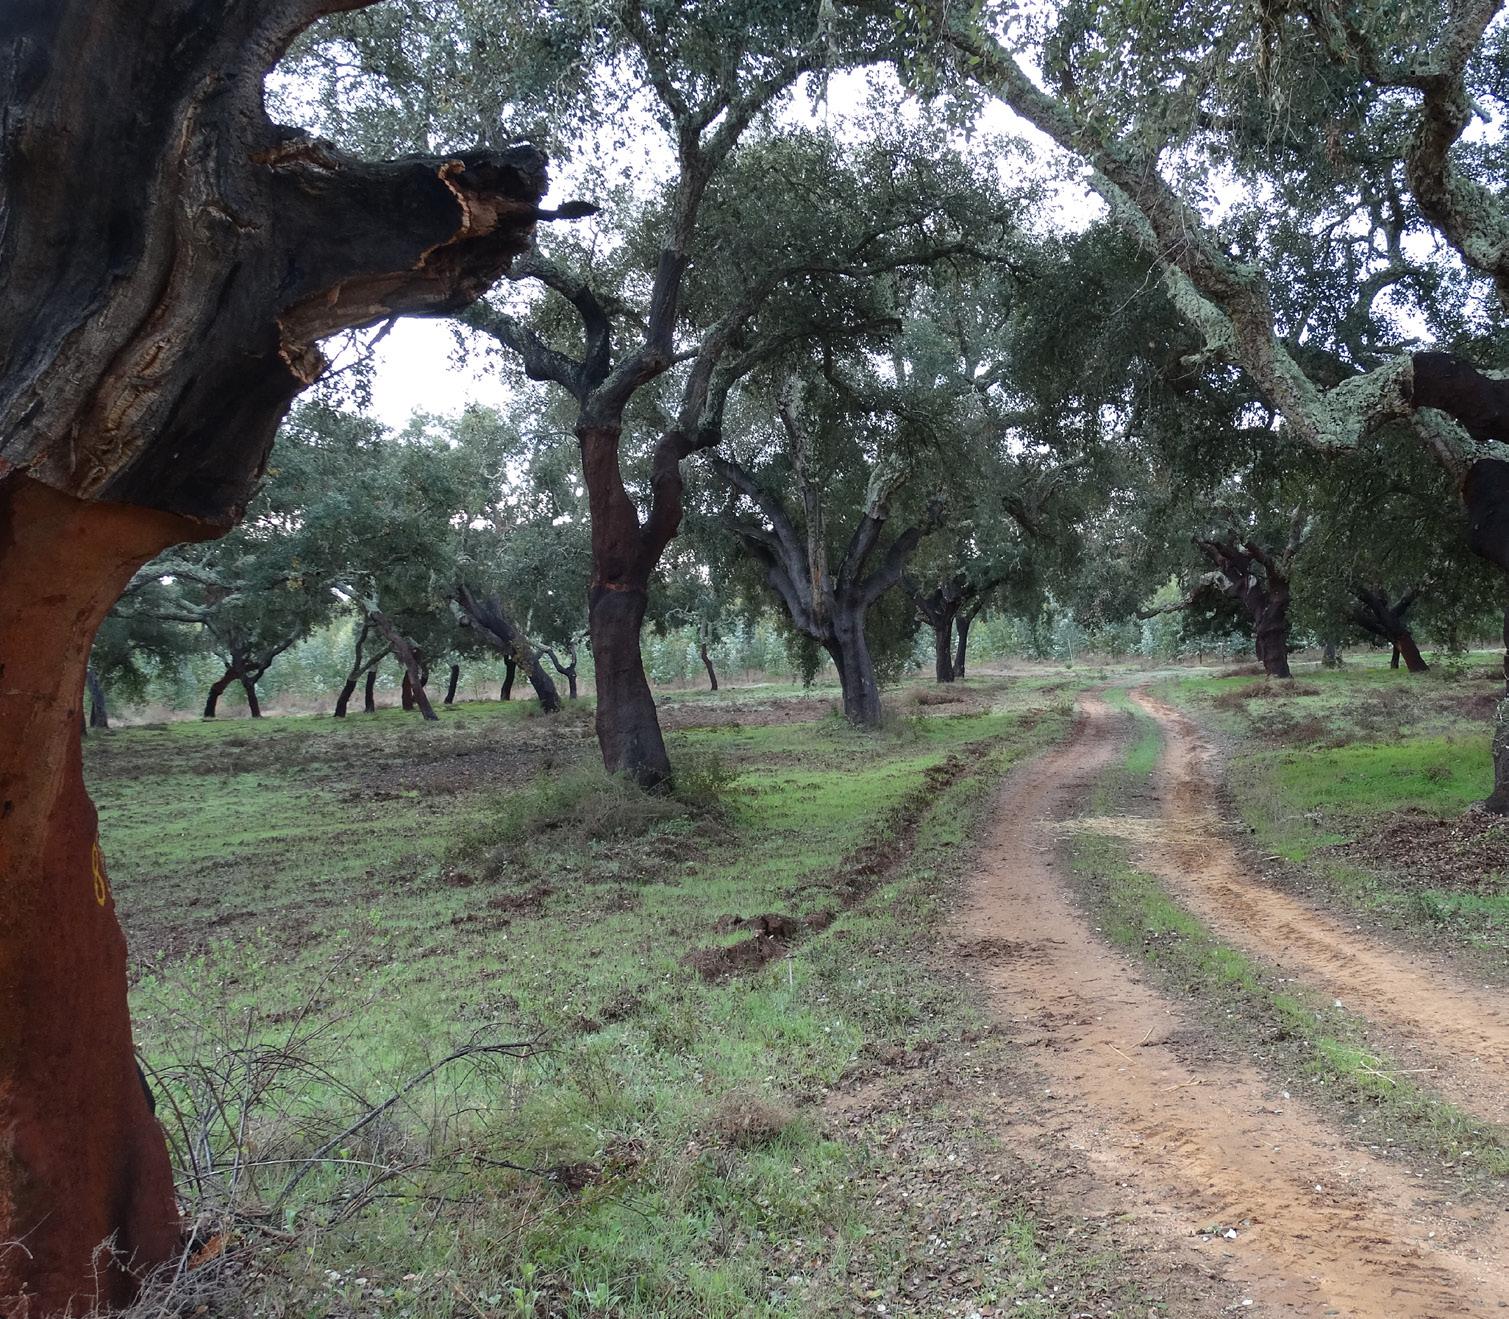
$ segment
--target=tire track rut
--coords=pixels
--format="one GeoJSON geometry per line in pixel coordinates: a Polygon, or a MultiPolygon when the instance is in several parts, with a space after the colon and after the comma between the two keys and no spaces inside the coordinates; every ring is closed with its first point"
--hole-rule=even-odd
{"type": "Polygon", "coordinates": [[[1397,1168],[1348,1145],[1325,1119],[1279,1094],[1256,1069],[1242,1065],[1186,1063],[1176,1044],[1200,1029],[1183,1004],[1146,984],[1129,961],[1100,942],[1068,898],[1064,873],[1055,856],[1056,822],[1081,803],[1120,743],[1116,715],[1094,696],[1082,698],[1080,716],[1068,741],[1007,778],[955,934],[1044,1081],[1033,1122],[1052,1140],[1078,1149],[1099,1177],[1104,1198],[1121,1212],[1133,1212],[1242,1291],[1232,1306],[1237,1313],[1419,1319],[1487,1313],[1509,1304],[1503,1217],[1491,1207],[1457,1207],[1397,1168]],[[1237,1226],[1238,1238],[1199,1245],[1195,1233],[1209,1223],[1237,1226]]]}
{"type": "Polygon", "coordinates": [[[1374,938],[1268,884],[1252,873],[1230,840],[1214,786],[1219,780],[1214,744],[1183,712],[1141,690],[1131,696],[1162,728],[1165,742],[1157,777],[1160,810],[1157,827],[1128,838],[1141,865],[1160,879],[1223,940],[1262,957],[1282,970],[1342,1001],[1346,1007],[1401,1040],[1410,1054],[1431,1069],[1424,1083],[1468,1112],[1492,1122],[1509,1122],[1509,1015],[1498,992],[1467,983],[1439,958],[1402,950],[1374,938]]]}

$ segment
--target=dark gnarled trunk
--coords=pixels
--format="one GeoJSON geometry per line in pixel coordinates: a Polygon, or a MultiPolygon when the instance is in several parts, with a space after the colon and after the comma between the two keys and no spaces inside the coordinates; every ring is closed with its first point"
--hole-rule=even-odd
{"type": "Polygon", "coordinates": [[[500,701],[507,702],[511,700],[511,695],[517,672],[517,662],[511,658],[506,658],[504,676],[500,691],[500,701]]]}
{"type": "Polygon", "coordinates": [[[444,698],[444,704],[448,706],[454,703],[459,682],[460,664],[451,664],[446,694],[444,698]]]}
{"type": "Polygon", "coordinates": [[[349,702],[356,689],[357,683],[355,679],[348,679],[343,685],[336,702],[333,714],[335,718],[344,718],[348,715],[349,702]]]}
{"type": "Polygon", "coordinates": [[[465,584],[457,586],[452,598],[461,622],[472,629],[480,638],[504,652],[509,666],[503,699],[507,700],[516,667],[523,667],[544,713],[557,713],[562,706],[554,684],[544,669],[539,652],[505,612],[497,596],[478,598],[465,584]]]}
{"type": "Polygon", "coordinates": [[[289,402],[324,369],[317,343],[340,330],[408,312],[448,314],[472,302],[527,245],[545,185],[543,156],[526,147],[370,164],[268,121],[262,90],[268,68],[303,27],[331,10],[360,8],[365,0],[243,5],[221,0],[49,0],[0,6],[0,536],[0,850],[8,887],[0,941],[0,1298],[0,1314],[38,1316],[122,1305],[135,1293],[134,1272],[170,1259],[180,1236],[163,1139],[148,1111],[133,1059],[127,1013],[124,951],[81,772],[78,724],[88,646],[100,619],[136,566],[171,544],[226,530],[239,516],[289,402]],[[108,1239],[130,1264],[97,1250],[108,1239]]]}
{"type": "Polygon", "coordinates": [[[865,610],[851,607],[837,611],[833,624],[833,638],[827,647],[837,669],[840,681],[844,714],[848,722],[861,727],[876,727],[882,722],[883,714],[879,688],[865,632],[865,610]]]}
{"type": "Polygon", "coordinates": [[[222,676],[213,683],[208,691],[202,717],[206,719],[216,718],[217,713],[218,701],[238,675],[233,668],[228,667],[222,676]]]}
{"type": "Polygon", "coordinates": [[[1358,587],[1353,591],[1357,604],[1348,617],[1358,626],[1391,646],[1390,667],[1397,669],[1402,658],[1409,673],[1424,673],[1430,667],[1423,658],[1405,617],[1418,598],[1418,591],[1408,591],[1393,603],[1382,589],[1358,587]]]}
{"type": "Polygon", "coordinates": [[[364,713],[375,713],[376,709],[375,700],[375,687],[377,679],[377,672],[374,668],[368,672],[364,686],[364,713]]]}
{"type": "Polygon", "coordinates": [[[719,690],[719,684],[717,674],[710,655],[708,644],[704,641],[699,643],[699,654],[708,676],[711,691],[715,692],[719,690]]]}

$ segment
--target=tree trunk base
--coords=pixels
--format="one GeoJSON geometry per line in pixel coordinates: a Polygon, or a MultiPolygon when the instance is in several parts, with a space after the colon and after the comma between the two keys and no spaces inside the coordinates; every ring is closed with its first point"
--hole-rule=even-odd
{"type": "Polygon", "coordinates": [[[119,1306],[132,1300],[140,1273],[171,1258],[182,1235],[166,1147],[136,1067],[127,1003],[126,951],[97,834],[97,816],[84,786],[78,730],[86,661],[94,631],[135,568],[171,543],[203,537],[203,529],[185,520],[148,510],[76,500],[14,474],[0,483],[0,728],[0,854],[5,858],[6,912],[0,933],[0,1242],[25,1244],[0,1249],[0,1314],[31,1319],[119,1306]]]}

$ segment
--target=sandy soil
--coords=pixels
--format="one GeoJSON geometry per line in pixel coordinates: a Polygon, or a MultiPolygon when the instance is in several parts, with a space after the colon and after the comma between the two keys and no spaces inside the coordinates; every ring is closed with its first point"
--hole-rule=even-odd
{"type": "MultiPolygon", "coordinates": [[[[1088,1194],[1145,1223],[1173,1249],[1195,1257],[1229,1286],[1231,1313],[1407,1319],[1487,1313],[1509,1305],[1509,1275],[1504,1218],[1494,1207],[1455,1205],[1404,1170],[1348,1143],[1327,1116],[1283,1095],[1256,1068],[1193,1057],[1186,1043],[1202,1032],[1192,1010],[1141,979],[1135,964],[1101,942],[1069,898],[1068,878],[1056,854],[1057,823],[1082,803],[1122,737],[1115,712],[1089,695],[1070,740],[1007,778],[991,831],[955,929],[958,948],[1040,1075],[1042,1093],[1001,1113],[1003,1139],[1068,1147],[1099,1181],[1088,1194]]],[[[1200,819],[1212,830],[1167,853],[1193,889],[1207,871],[1211,849],[1220,846],[1218,820],[1200,819]]],[[[1456,1020],[1471,1001],[1435,985],[1436,998],[1413,1003],[1414,1020],[1456,1020]]],[[[1368,972],[1415,973],[1389,949],[1372,948],[1368,972]]],[[[1480,1026],[1472,1047],[1490,1048],[1495,1030],[1480,1026]]],[[[1473,1063],[1461,1079],[1468,1093],[1483,1079],[1473,1063]]],[[[1358,978],[1350,972],[1348,995],[1365,1008],[1358,978]]],[[[1313,930],[1312,914],[1295,910],[1288,917],[1313,930]]],[[[1169,754],[1169,774],[1178,781],[1178,754],[1169,754]]]]}
{"type": "Polygon", "coordinates": [[[1463,981],[1441,958],[1392,946],[1261,881],[1228,840],[1216,797],[1219,774],[1214,745],[1190,718],[1145,693],[1135,692],[1134,699],[1162,725],[1165,746],[1158,773],[1158,828],[1132,841],[1141,865],[1164,881],[1220,938],[1259,956],[1335,998],[1400,1041],[1430,1087],[1474,1114],[1494,1122],[1509,1121],[1509,1013],[1501,992],[1463,981]]]}

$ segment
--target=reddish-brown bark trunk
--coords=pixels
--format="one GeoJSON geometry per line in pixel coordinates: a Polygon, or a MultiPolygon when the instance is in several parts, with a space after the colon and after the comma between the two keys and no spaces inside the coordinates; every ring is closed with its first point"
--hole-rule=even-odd
{"type": "Polygon", "coordinates": [[[645,788],[658,789],[670,782],[671,768],[642,660],[640,645],[641,628],[647,605],[647,590],[619,585],[612,589],[594,585],[589,604],[589,624],[595,669],[597,703],[595,724],[604,763],[609,772],[627,774],[645,788]]]}
{"type": "Polygon", "coordinates": [[[1411,673],[1421,673],[1429,671],[1429,665],[1424,659],[1411,632],[1406,631],[1394,639],[1394,643],[1396,654],[1402,656],[1407,671],[1411,673]]]}
{"type": "Polygon", "coordinates": [[[96,813],[83,785],[78,727],[87,656],[94,631],[132,572],[160,549],[199,534],[187,520],[143,509],[79,501],[17,474],[0,481],[0,709],[0,838],[7,914],[0,924],[0,1242],[25,1244],[0,1248],[0,1314],[36,1317],[115,1305],[131,1299],[135,1272],[167,1260],[179,1242],[179,1226],[167,1151],[136,1070],[126,996],[125,945],[98,840],[96,813]],[[94,1259],[96,1248],[109,1239],[115,1252],[94,1259]]]}

